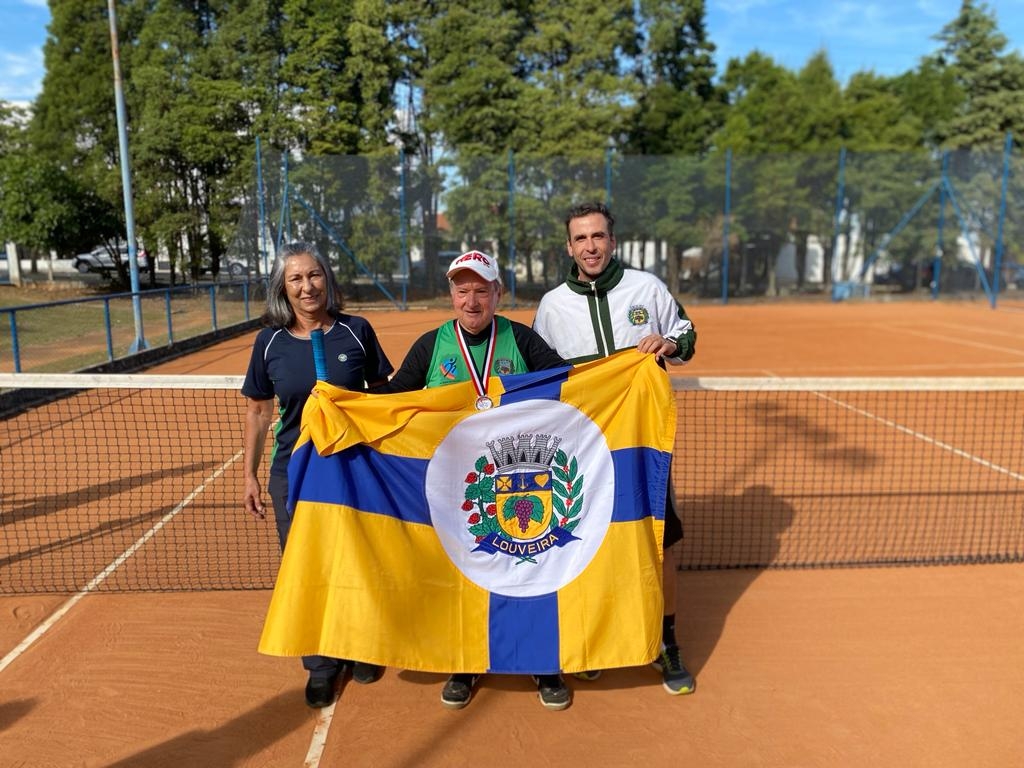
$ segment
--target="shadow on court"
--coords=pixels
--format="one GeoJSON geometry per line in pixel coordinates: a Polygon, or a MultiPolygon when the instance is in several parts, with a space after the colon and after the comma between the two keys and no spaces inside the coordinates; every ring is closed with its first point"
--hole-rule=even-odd
{"type": "Polygon", "coordinates": [[[684,571],[679,578],[676,627],[684,662],[696,677],[713,653],[732,608],[766,567],[774,563],[779,552],[781,538],[793,521],[794,508],[765,484],[746,487],[742,494],[732,496],[682,497],[678,508],[683,518],[684,532],[682,560],[684,571]],[[693,594],[686,571],[691,569],[712,571],[703,581],[714,581],[715,589],[707,594],[693,594]],[[709,555],[717,562],[744,564],[733,567],[715,568],[691,564],[709,555]]]}
{"type": "Polygon", "coordinates": [[[250,756],[258,754],[294,730],[307,727],[310,718],[309,709],[295,705],[299,695],[292,689],[273,698],[229,722],[211,730],[193,730],[108,765],[107,768],[152,768],[156,766],[218,766],[222,768],[245,764],[250,756]]]}
{"type": "Polygon", "coordinates": [[[26,716],[35,708],[36,704],[35,700],[31,699],[18,699],[0,704],[0,732],[5,731],[22,718],[26,716]]]}

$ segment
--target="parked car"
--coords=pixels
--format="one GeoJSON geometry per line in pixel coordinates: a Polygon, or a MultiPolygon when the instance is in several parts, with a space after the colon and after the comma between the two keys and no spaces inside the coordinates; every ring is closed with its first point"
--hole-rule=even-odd
{"type": "Polygon", "coordinates": [[[1004,276],[1003,281],[1007,286],[1011,286],[1015,288],[1024,288],[1024,265],[1015,263],[1003,264],[1003,272],[1004,276]]]}
{"type": "MultiPolygon", "coordinates": [[[[87,253],[79,254],[74,257],[73,266],[79,273],[84,274],[92,272],[101,274],[106,278],[117,269],[114,261],[106,247],[98,246],[87,253]]],[[[138,249],[136,253],[136,261],[140,272],[146,272],[149,268],[149,259],[144,249],[138,249]]],[[[122,263],[127,263],[128,255],[128,246],[120,246],[119,251],[122,263]]]]}
{"type": "Polygon", "coordinates": [[[918,264],[895,262],[887,265],[886,271],[876,271],[873,277],[873,285],[878,286],[888,286],[901,292],[912,292],[920,281],[918,264]]]}
{"type": "Polygon", "coordinates": [[[230,258],[222,265],[222,269],[225,269],[231,278],[239,278],[249,274],[249,266],[246,262],[230,258]]]}
{"type": "MultiPolygon", "coordinates": [[[[250,273],[250,267],[248,263],[233,257],[222,257],[219,272],[222,277],[229,277],[233,279],[244,277],[250,273]]],[[[212,275],[212,269],[208,259],[204,259],[199,268],[199,275],[212,275]]],[[[184,274],[188,274],[191,268],[187,263],[178,267],[184,274]]],[[[158,263],[158,271],[161,266],[158,263]]]]}

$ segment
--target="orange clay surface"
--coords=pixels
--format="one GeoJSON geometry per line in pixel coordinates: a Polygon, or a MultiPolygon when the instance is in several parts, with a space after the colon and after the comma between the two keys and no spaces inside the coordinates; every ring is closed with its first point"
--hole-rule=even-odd
{"type": "MultiPolygon", "coordinates": [[[[391,669],[374,685],[345,684],[334,710],[311,711],[302,702],[305,677],[298,660],[261,656],[255,649],[270,596],[267,591],[172,594],[92,594],[70,604],[66,595],[0,596],[0,766],[464,766],[947,766],[1020,766],[1024,748],[1024,564],[1003,565],[812,570],[751,570],[680,572],[677,631],[685,660],[699,680],[695,695],[670,698],[652,668],[613,669],[591,684],[570,678],[574,704],[563,713],[545,711],[526,678],[487,676],[467,708],[453,713],[440,707],[442,676],[391,669]]],[[[1024,376],[1024,311],[992,310],[982,303],[822,303],[687,306],[699,334],[696,359],[672,374],[695,376],[1024,376]]],[[[366,311],[396,366],[415,337],[449,317],[445,311],[366,311]]],[[[243,374],[253,333],[151,369],[152,373],[243,374]]],[[[533,310],[504,311],[506,315],[529,323],[533,310]]]]}

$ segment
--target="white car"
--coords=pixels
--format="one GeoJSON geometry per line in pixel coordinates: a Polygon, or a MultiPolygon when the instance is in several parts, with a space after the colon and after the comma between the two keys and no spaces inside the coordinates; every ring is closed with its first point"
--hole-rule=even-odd
{"type": "MultiPolygon", "coordinates": [[[[87,253],[79,254],[74,257],[73,266],[79,273],[84,274],[92,272],[101,274],[105,277],[109,277],[116,269],[114,261],[106,247],[98,246],[87,253]]],[[[136,253],[136,260],[140,274],[149,270],[149,261],[146,252],[142,249],[138,249],[136,253]]],[[[126,263],[128,256],[128,246],[120,246],[119,251],[122,263],[126,263]]]]}
{"type": "Polygon", "coordinates": [[[249,274],[249,267],[247,263],[233,258],[229,258],[222,264],[222,270],[226,270],[231,278],[239,278],[249,274]]]}

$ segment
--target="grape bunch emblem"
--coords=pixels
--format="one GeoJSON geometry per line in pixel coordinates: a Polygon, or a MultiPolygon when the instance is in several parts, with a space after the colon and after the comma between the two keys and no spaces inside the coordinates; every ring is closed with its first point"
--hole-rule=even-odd
{"type": "Polygon", "coordinates": [[[537,563],[536,557],[552,547],[559,547],[579,539],[571,534],[579,524],[584,500],[584,479],[576,458],[557,448],[558,439],[552,447],[548,436],[523,436],[514,442],[505,438],[504,451],[490,443],[492,460],[483,455],[476,459],[473,470],[466,475],[463,508],[469,533],[474,536],[478,550],[509,555],[517,558],[517,562],[537,563]],[[525,444],[534,449],[532,453],[521,448],[525,444]],[[538,443],[550,450],[536,450],[538,443]]]}

